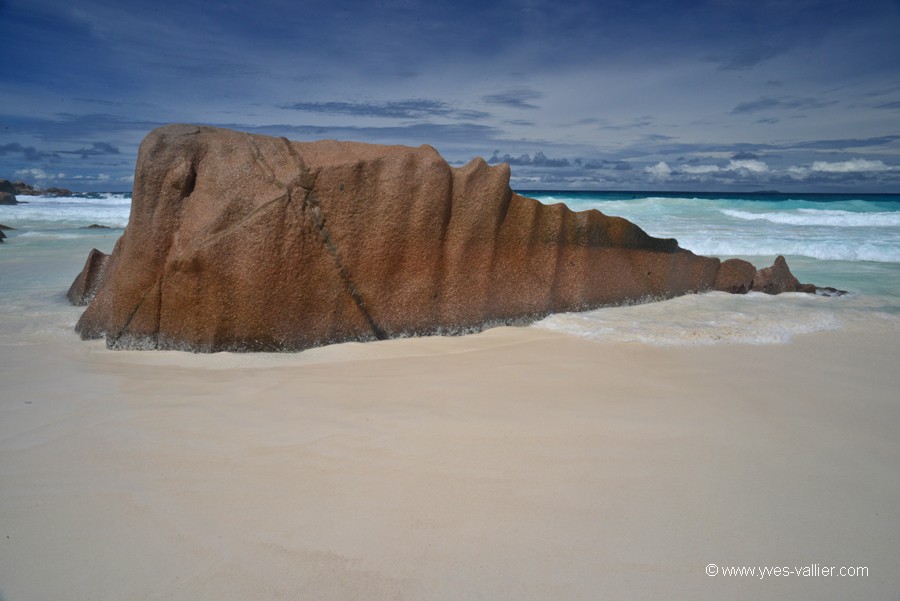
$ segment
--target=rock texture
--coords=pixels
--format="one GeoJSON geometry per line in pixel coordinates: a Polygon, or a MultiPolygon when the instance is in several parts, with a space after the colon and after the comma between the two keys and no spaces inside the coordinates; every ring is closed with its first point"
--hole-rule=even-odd
{"type": "Polygon", "coordinates": [[[757,270],[751,263],[740,259],[730,259],[722,262],[720,266],[713,286],[714,290],[742,294],[752,291],[762,292],[769,294],[779,294],[785,292],[824,293],[828,291],[839,293],[844,292],[833,289],[818,288],[811,284],[801,284],[791,272],[784,257],[778,256],[771,267],[757,270]]]}
{"type": "Polygon", "coordinates": [[[92,249],[81,272],[72,283],[66,295],[71,304],[78,306],[87,305],[93,298],[102,283],[108,261],[110,256],[96,249],[92,249]]]}
{"type": "Polygon", "coordinates": [[[758,291],[770,294],[779,294],[783,292],[799,292],[816,293],[817,289],[816,286],[809,284],[801,284],[797,279],[790,271],[784,256],[778,256],[775,260],[773,266],[758,270],[755,275],[752,287],[752,291],[758,291]]]}
{"type": "MultiPolygon", "coordinates": [[[[304,143],[205,127],[174,125],[152,131],[140,146],[129,225],[102,269],[85,265],[101,283],[76,328],[85,339],[105,336],[108,347],[178,349],[201,351],[296,350],[334,342],[434,333],[460,333],[494,324],[522,322],[556,312],[664,298],[714,288],[721,262],[680,249],[675,240],[652,238],[631,222],[592,211],[574,213],[562,204],[548,206],[510,191],[508,165],[488,166],[481,158],[453,169],[429,145],[416,148],[329,141],[304,143]]],[[[81,283],[73,296],[86,299],[87,284],[81,283]]]]}
{"type": "Polygon", "coordinates": [[[0,205],[14,205],[19,204],[16,198],[13,194],[3,191],[0,191],[0,205]]]}
{"type": "Polygon", "coordinates": [[[748,292],[753,288],[753,284],[757,271],[755,267],[749,262],[739,259],[729,259],[722,262],[719,268],[713,287],[716,291],[722,291],[737,294],[744,294],[748,292]]]}

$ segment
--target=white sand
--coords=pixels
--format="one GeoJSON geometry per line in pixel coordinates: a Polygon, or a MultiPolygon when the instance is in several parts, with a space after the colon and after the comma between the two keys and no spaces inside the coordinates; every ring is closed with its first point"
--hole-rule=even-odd
{"type": "Polygon", "coordinates": [[[656,348],[637,344],[602,345],[531,328],[501,328],[473,336],[338,346],[287,356],[109,352],[98,343],[7,345],[0,352],[0,600],[441,599],[877,599],[895,601],[900,593],[900,372],[896,332],[872,330],[815,333],[785,345],[656,348]],[[866,566],[868,577],[707,577],[708,563],[724,566],[866,566]]]}

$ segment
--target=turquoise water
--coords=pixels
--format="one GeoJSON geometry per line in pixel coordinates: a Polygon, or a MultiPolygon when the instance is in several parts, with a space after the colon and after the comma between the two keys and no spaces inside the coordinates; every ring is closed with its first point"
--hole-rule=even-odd
{"type": "MultiPolygon", "coordinates": [[[[709,344],[778,344],[811,332],[851,328],[859,322],[877,320],[878,326],[900,331],[900,195],[745,194],[523,191],[545,203],[563,202],[574,210],[594,209],[629,219],[655,237],[676,238],[682,247],[703,255],[745,258],[759,267],[770,265],[777,254],[783,254],[800,281],[847,290],[850,294],[836,299],[800,294],[786,294],[775,297],[754,293],[742,296],[708,293],[639,306],[607,308],[575,314],[553,315],[533,325],[598,341],[639,342],[660,345],[709,344]]],[[[0,207],[0,224],[14,227],[0,247],[0,337],[24,341],[35,336],[68,336],[82,309],[68,306],[63,295],[92,247],[109,253],[129,219],[130,195],[97,193],[63,198],[25,197],[29,204],[0,207]],[[111,229],[86,229],[95,223],[111,229]]]]}
{"type": "Polygon", "coordinates": [[[760,267],[770,265],[778,254],[785,255],[793,272],[803,282],[849,290],[848,296],[835,299],[793,294],[771,297],[761,294],[736,296],[714,293],[691,296],[638,307],[609,308],[577,314],[551,316],[537,325],[597,340],[641,341],[656,344],[783,343],[800,334],[849,327],[856,322],[874,319],[884,321],[884,327],[896,328],[900,315],[900,195],[779,194],[775,193],[727,194],[668,192],[582,192],[522,191],[547,204],[561,202],[576,210],[594,209],[631,220],[653,236],[678,239],[680,246],[699,254],[724,258],[741,257],[760,267]]]}

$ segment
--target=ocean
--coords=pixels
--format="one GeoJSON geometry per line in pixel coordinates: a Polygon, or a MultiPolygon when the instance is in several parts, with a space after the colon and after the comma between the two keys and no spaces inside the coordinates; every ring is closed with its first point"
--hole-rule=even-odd
{"type": "MultiPolygon", "coordinates": [[[[803,334],[868,325],[875,321],[880,329],[900,330],[900,195],[736,193],[520,191],[547,204],[564,203],[574,210],[594,209],[631,220],[653,236],[678,239],[680,246],[702,255],[746,258],[758,267],[768,266],[782,253],[801,282],[844,289],[849,293],[841,298],[789,293],[772,297],[761,293],[738,295],[712,292],[641,305],[604,308],[587,312],[552,315],[530,326],[603,342],[634,342],[654,345],[781,344],[803,334]]],[[[73,328],[83,308],[69,306],[64,295],[92,247],[109,253],[128,222],[131,198],[127,193],[95,193],[61,197],[22,197],[27,204],[0,207],[0,224],[12,227],[0,249],[0,345],[77,340],[73,328]]]]}

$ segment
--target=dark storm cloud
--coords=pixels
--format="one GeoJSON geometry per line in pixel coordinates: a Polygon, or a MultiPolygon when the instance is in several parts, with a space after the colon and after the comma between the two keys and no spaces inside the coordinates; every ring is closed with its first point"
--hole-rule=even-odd
{"type": "Polygon", "coordinates": [[[725,56],[713,57],[713,61],[719,63],[719,69],[725,71],[749,70],[764,62],[783,54],[791,47],[786,45],[766,45],[735,49],[725,56]]]}
{"type": "Polygon", "coordinates": [[[594,170],[609,169],[617,171],[630,171],[634,168],[632,165],[624,161],[598,160],[587,160],[577,159],[576,163],[588,170],[594,170]]]}
{"type": "MultiPolygon", "coordinates": [[[[626,130],[647,128],[654,124],[654,119],[650,116],[643,116],[633,119],[631,122],[622,124],[610,124],[602,122],[597,127],[598,129],[612,131],[621,131],[626,130]]],[[[582,120],[586,122],[591,120],[582,120]]]]}
{"type": "Polygon", "coordinates": [[[834,105],[838,101],[828,101],[816,98],[774,97],[763,97],[756,100],[741,103],[734,107],[731,112],[733,114],[748,114],[762,111],[781,110],[818,109],[834,105]]]}
{"type": "Polygon", "coordinates": [[[349,115],[353,116],[413,119],[436,116],[469,119],[483,119],[490,116],[488,112],[469,110],[460,110],[453,107],[446,102],[426,99],[409,99],[411,100],[393,101],[381,103],[347,102],[298,102],[279,106],[279,108],[312,113],[349,115]]]}
{"type": "Polygon", "coordinates": [[[571,164],[567,158],[556,159],[548,157],[541,151],[535,152],[533,156],[529,154],[523,154],[519,156],[512,156],[508,154],[500,156],[498,151],[495,150],[493,154],[487,162],[491,164],[503,163],[507,163],[512,166],[527,166],[557,168],[560,167],[567,167],[571,164]]]}
{"type": "Polygon", "coordinates": [[[532,102],[540,99],[545,96],[540,92],[526,88],[520,88],[483,96],[482,100],[488,104],[499,105],[521,109],[539,109],[540,107],[532,102]]]}
{"type": "Polygon", "coordinates": [[[900,141],[900,135],[889,135],[867,138],[833,139],[809,141],[802,141],[791,145],[769,146],[770,148],[789,149],[787,148],[808,149],[839,150],[845,150],[849,148],[865,148],[883,146],[889,145],[900,141]]]}
{"type": "Polygon", "coordinates": [[[11,144],[0,145],[0,157],[18,155],[25,161],[30,162],[47,161],[45,160],[59,159],[59,155],[53,152],[41,151],[32,146],[24,146],[18,143],[9,143],[11,144]]]}
{"type": "Polygon", "coordinates": [[[109,143],[103,142],[93,142],[90,148],[83,148],[75,150],[61,150],[56,152],[63,154],[79,155],[82,158],[86,158],[94,156],[100,156],[117,155],[121,153],[118,148],[109,143]]]}
{"type": "Polygon", "coordinates": [[[42,140],[55,143],[62,142],[80,143],[86,139],[101,137],[109,138],[119,134],[131,137],[137,134],[143,137],[148,131],[166,122],[129,118],[108,114],[87,114],[57,113],[50,117],[37,118],[0,114],[0,119],[8,133],[23,133],[35,136],[42,140]]]}

